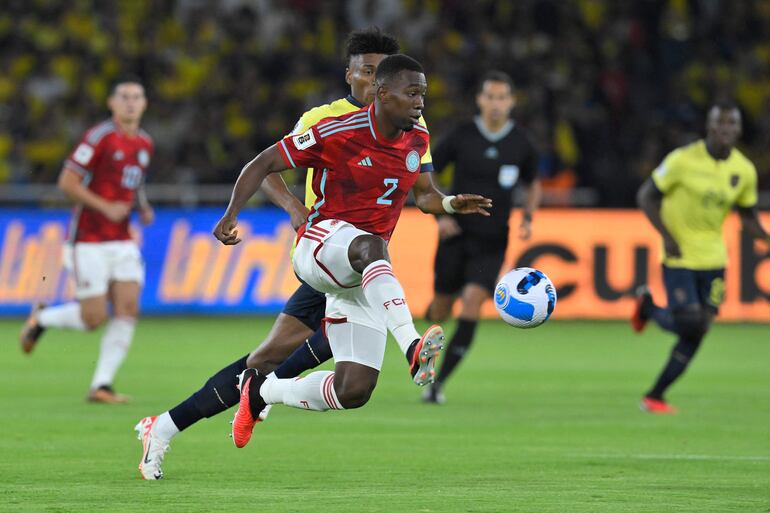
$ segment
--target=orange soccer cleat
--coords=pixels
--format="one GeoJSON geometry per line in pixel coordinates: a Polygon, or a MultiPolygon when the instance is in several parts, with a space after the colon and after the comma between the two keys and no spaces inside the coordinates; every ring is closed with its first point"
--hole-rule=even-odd
{"type": "Polygon", "coordinates": [[[661,399],[656,399],[645,395],[640,402],[640,409],[653,414],[666,415],[674,415],[678,413],[677,409],[661,399]]]}
{"type": "Polygon", "coordinates": [[[255,425],[264,419],[260,414],[267,406],[260,394],[260,388],[266,377],[259,374],[256,369],[249,368],[242,372],[239,376],[239,385],[240,395],[239,406],[235,414],[232,424],[232,437],[236,447],[241,448],[245,447],[250,440],[255,425]],[[258,412],[256,419],[252,414],[252,412],[258,412]]]}
{"type": "Polygon", "coordinates": [[[650,291],[646,286],[642,286],[637,289],[634,309],[630,321],[632,328],[635,332],[640,333],[644,330],[649,320],[649,313],[650,309],[654,304],[650,291]]]}
{"type": "Polygon", "coordinates": [[[22,352],[28,354],[33,351],[40,337],[45,330],[38,322],[38,317],[39,313],[46,305],[43,303],[37,303],[32,309],[21,331],[19,339],[22,352]]]}
{"type": "Polygon", "coordinates": [[[425,332],[420,340],[416,342],[412,355],[410,366],[410,373],[418,386],[423,386],[433,382],[435,378],[435,363],[444,345],[444,333],[442,328],[437,325],[433,325],[425,332]]]}

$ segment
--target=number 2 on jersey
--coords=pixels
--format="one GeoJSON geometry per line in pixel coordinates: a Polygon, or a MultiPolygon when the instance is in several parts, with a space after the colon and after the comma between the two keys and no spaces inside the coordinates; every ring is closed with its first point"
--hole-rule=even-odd
{"type": "Polygon", "coordinates": [[[399,180],[396,178],[385,178],[384,181],[384,185],[389,187],[382,196],[377,199],[377,204],[384,205],[391,205],[393,200],[389,199],[385,199],[397,189],[399,180]]]}

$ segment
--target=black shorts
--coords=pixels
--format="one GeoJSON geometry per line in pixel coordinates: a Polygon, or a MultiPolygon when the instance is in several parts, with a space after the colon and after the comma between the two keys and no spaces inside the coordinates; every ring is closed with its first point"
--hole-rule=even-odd
{"type": "Polygon", "coordinates": [[[469,283],[477,284],[489,291],[491,296],[494,292],[500,271],[504,261],[507,244],[507,235],[503,238],[491,238],[479,237],[466,234],[462,234],[439,242],[434,263],[434,291],[439,294],[456,295],[460,293],[465,285],[469,283]]]}
{"type": "Polygon", "coordinates": [[[690,305],[696,304],[716,314],[723,299],[725,287],[724,280],[725,269],[703,270],[694,270],[682,268],[671,268],[663,265],[663,279],[667,294],[669,309],[674,310],[690,305]]]}
{"type": "Polygon", "coordinates": [[[319,329],[323,318],[325,314],[326,298],[325,294],[317,291],[305,283],[301,283],[300,287],[293,293],[284,306],[282,313],[295,317],[312,330],[315,331],[319,329]]]}

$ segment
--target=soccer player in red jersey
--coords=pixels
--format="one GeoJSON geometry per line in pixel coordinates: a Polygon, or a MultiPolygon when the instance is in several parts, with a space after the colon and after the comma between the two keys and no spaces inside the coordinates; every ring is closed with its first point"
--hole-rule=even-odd
{"type": "Polygon", "coordinates": [[[34,308],[21,333],[20,339],[22,350],[27,354],[33,350],[44,330],[48,328],[66,328],[78,330],[93,330],[107,322],[101,343],[100,354],[87,398],[93,402],[122,403],[128,398],[113,391],[113,380],[127,353],[133,338],[138,311],[139,294],[144,280],[144,265],[140,252],[129,231],[129,217],[135,201],[139,203],[140,221],[146,225],[154,220],[154,212],[143,191],[143,183],[153,150],[152,138],[138,126],[147,104],[143,85],[132,77],[115,82],[107,100],[112,117],[88,130],[65,163],[58,180],[58,186],[75,204],[64,256],[65,265],[74,276],[77,301],[49,307],[39,305],[34,308]],[[112,304],[112,318],[108,313],[108,303],[112,304]]]}
{"type": "Polygon", "coordinates": [[[295,271],[304,282],[327,295],[325,326],[335,360],[335,371],[316,371],[301,379],[270,379],[249,368],[239,377],[240,403],[232,426],[235,445],[242,448],[248,442],[259,414],[267,404],[280,404],[317,411],[363,407],[375,387],[384,354],[387,330],[392,333],[407,359],[415,384],[424,385],[434,380],[434,362],[443,344],[443,332],[439,326],[432,326],[421,336],[416,330],[401,287],[392,270],[386,247],[411,189],[418,207],[426,213],[478,213],[486,216],[492,201],[479,195],[443,196],[433,185],[430,173],[420,173],[420,159],[429,147],[429,132],[419,124],[427,83],[420,63],[407,56],[398,54],[384,58],[376,70],[377,89],[374,104],[349,114],[323,120],[302,134],[289,136],[262,152],[242,170],[226,213],[214,229],[215,236],[226,245],[238,244],[237,215],[267,175],[291,167],[311,167],[324,170],[314,176],[313,187],[317,197],[306,224],[300,228],[293,262],[295,271]]]}

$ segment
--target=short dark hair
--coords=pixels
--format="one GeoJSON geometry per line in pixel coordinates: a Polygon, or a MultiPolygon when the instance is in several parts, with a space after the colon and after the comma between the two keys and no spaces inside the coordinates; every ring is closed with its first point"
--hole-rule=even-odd
{"type": "Polygon", "coordinates": [[[109,91],[109,96],[113,96],[116,92],[117,88],[121,85],[129,83],[135,83],[140,85],[144,87],[142,80],[136,75],[127,74],[129,75],[121,75],[111,83],[109,91]]]}
{"type": "Polygon", "coordinates": [[[514,88],[514,84],[512,78],[506,73],[502,71],[498,70],[489,70],[483,74],[477,86],[477,94],[481,92],[483,88],[485,83],[490,81],[497,82],[506,83],[513,93],[514,88]]]}
{"type": "Polygon", "coordinates": [[[375,79],[381,83],[390,79],[402,71],[411,71],[424,73],[422,65],[414,59],[404,54],[395,54],[384,58],[378,66],[375,75],[375,79]]]}
{"type": "Polygon", "coordinates": [[[400,50],[399,42],[394,37],[381,31],[379,27],[374,26],[365,29],[355,30],[349,34],[346,45],[346,53],[345,58],[348,63],[352,56],[371,53],[389,55],[397,54],[400,50]]]}

